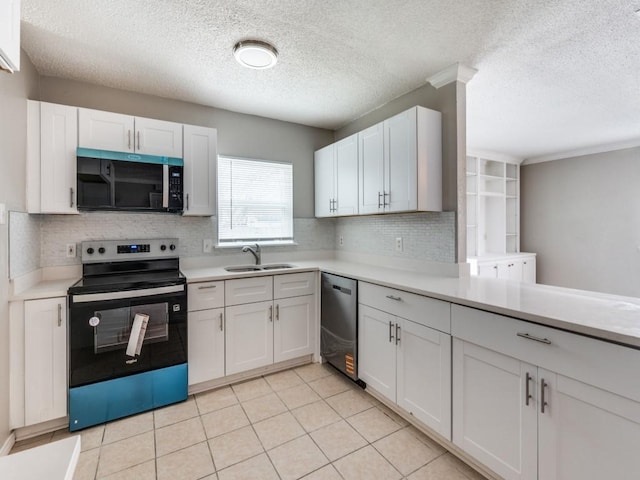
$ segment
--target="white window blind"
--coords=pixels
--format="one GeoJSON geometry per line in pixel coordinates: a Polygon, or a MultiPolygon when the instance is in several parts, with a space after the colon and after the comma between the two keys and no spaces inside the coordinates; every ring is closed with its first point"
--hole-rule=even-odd
{"type": "Polygon", "coordinates": [[[218,241],[219,245],[241,243],[270,242],[276,243],[293,241],[293,203],[292,180],[292,164],[220,156],[218,160],[218,241]]]}

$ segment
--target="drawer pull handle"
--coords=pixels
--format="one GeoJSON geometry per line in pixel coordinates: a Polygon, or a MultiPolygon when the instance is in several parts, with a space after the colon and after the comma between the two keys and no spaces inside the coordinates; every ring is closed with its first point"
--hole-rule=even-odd
{"type": "Polygon", "coordinates": [[[220,331],[223,331],[224,327],[223,317],[223,313],[220,313],[220,326],[219,324],[220,331]]]}
{"type": "Polygon", "coordinates": [[[276,304],[276,320],[279,320],[279,304],[276,304]]]}
{"type": "Polygon", "coordinates": [[[526,381],[525,396],[525,404],[527,407],[532,396],[530,393],[530,383],[532,379],[532,376],[528,373],[530,372],[526,372],[525,383],[526,381]]]}
{"type": "Polygon", "coordinates": [[[393,333],[393,322],[391,321],[389,321],[389,342],[392,343],[393,343],[394,338],[393,333]]]}
{"type": "Polygon", "coordinates": [[[544,380],[545,379],[541,379],[541,413],[544,414],[545,412],[545,407],[548,406],[548,402],[545,399],[545,390],[548,385],[544,380]]]}
{"type": "Polygon", "coordinates": [[[272,322],[273,320],[273,305],[270,305],[269,308],[269,321],[272,322]]]}
{"type": "Polygon", "coordinates": [[[549,345],[553,342],[545,338],[536,337],[531,335],[527,333],[517,333],[517,336],[530,340],[549,345]]]}
{"type": "Polygon", "coordinates": [[[401,328],[399,324],[396,324],[395,328],[395,332],[396,338],[395,343],[397,346],[400,342],[400,334],[401,328]]]}
{"type": "Polygon", "coordinates": [[[386,298],[396,301],[402,301],[402,298],[398,296],[388,295],[387,294],[386,298]]]}
{"type": "Polygon", "coordinates": [[[212,289],[218,287],[215,285],[207,285],[205,286],[199,286],[198,288],[199,290],[212,289]]]}
{"type": "Polygon", "coordinates": [[[62,323],[62,305],[60,304],[57,305],[58,319],[58,327],[60,327],[62,323]]]}

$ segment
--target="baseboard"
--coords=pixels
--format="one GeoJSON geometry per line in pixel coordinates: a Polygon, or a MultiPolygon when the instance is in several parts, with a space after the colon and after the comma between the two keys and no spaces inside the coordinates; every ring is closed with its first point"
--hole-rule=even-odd
{"type": "Polygon", "coordinates": [[[203,382],[189,386],[188,393],[191,395],[233,384],[271,374],[281,371],[311,363],[313,362],[313,355],[305,355],[305,356],[294,359],[281,362],[232,375],[213,380],[203,382]]]}
{"type": "Polygon", "coordinates": [[[16,433],[12,432],[9,436],[5,441],[0,449],[0,457],[4,456],[9,454],[14,445],[16,440],[15,434],[16,433]]]}

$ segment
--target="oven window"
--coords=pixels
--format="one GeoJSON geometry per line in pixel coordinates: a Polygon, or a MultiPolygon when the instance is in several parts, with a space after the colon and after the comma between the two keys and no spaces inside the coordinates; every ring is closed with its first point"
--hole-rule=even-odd
{"type": "Polygon", "coordinates": [[[148,315],[149,319],[144,336],[143,349],[145,344],[168,340],[169,303],[157,303],[152,304],[93,311],[95,316],[100,320],[98,325],[94,329],[94,354],[126,348],[129,342],[134,318],[138,313],[148,315]]]}

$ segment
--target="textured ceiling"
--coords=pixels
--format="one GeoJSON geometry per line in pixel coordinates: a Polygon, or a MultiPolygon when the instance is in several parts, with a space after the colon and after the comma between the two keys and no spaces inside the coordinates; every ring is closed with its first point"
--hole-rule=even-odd
{"type": "Polygon", "coordinates": [[[479,69],[476,76],[468,85],[468,147],[528,158],[595,145],[640,139],[640,17],[633,12],[640,9],[640,0],[371,0],[352,1],[340,0],[22,0],[22,45],[40,74],[77,80],[330,129],[336,129],[396,97],[424,84],[426,78],[457,62],[479,69]],[[236,41],[252,38],[268,41],[280,51],[279,63],[271,70],[254,71],[239,67],[231,52],[236,41]]]}

